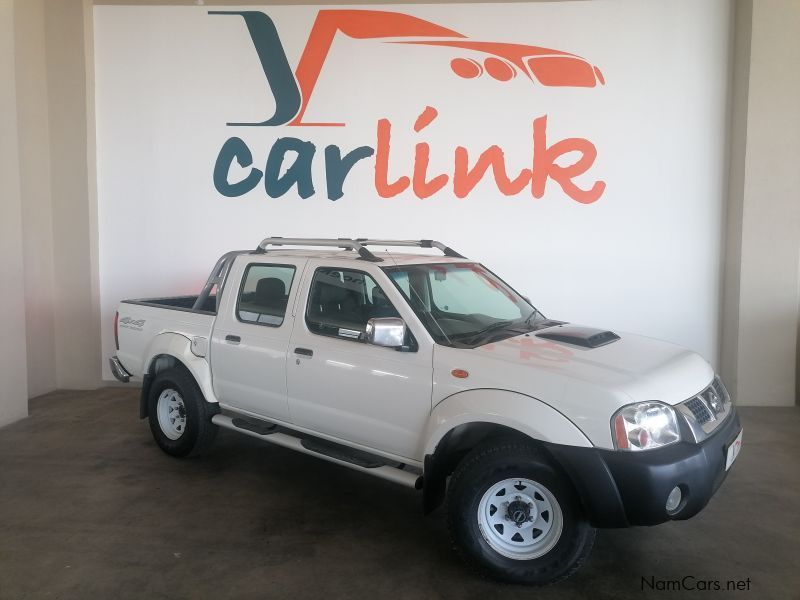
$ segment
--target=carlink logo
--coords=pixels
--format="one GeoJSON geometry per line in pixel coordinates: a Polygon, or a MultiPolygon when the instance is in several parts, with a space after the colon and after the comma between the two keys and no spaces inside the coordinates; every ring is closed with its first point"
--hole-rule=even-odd
{"type": "MultiPolygon", "coordinates": [[[[297,66],[293,71],[274,21],[261,11],[209,11],[209,15],[242,18],[275,101],[275,109],[257,122],[229,121],[228,127],[345,127],[345,122],[307,122],[304,117],[336,36],[341,35],[357,40],[372,40],[387,44],[424,46],[432,49],[431,59],[448,61],[451,76],[466,79],[489,78],[502,83],[521,77],[530,81],[532,95],[538,86],[588,88],[605,86],[602,70],[582,57],[564,51],[523,44],[474,40],[449,28],[409,15],[395,12],[367,10],[319,10],[297,66]]],[[[432,175],[427,172],[432,148],[426,141],[415,144],[412,174],[389,178],[392,121],[385,117],[375,124],[375,144],[359,146],[345,153],[334,143],[324,147],[327,198],[337,200],[343,196],[346,177],[359,162],[374,156],[374,182],[377,195],[389,199],[410,189],[418,199],[428,198],[449,186],[456,197],[465,199],[491,169],[498,192],[510,197],[528,189],[534,199],[543,197],[548,179],[557,182],[569,198],[585,205],[599,200],[605,189],[605,182],[597,180],[586,190],[572,180],[590,170],[598,154],[593,142],[576,136],[547,144],[547,114],[532,119],[532,142],[530,166],[511,176],[507,173],[504,150],[493,144],[472,160],[466,147],[455,147],[452,172],[432,175]],[[578,155],[574,162],[564,165],[564,155],[578,155]]],[[[311,169],[318,148],[311,142],[295,137],[279,137],[269,150],[263,171],[253,165],[253,155],[246,143],[236,135],[225,141],[217,157],[213,176],[215,188],[224,196],[235,197],[248,193],[262,182],[267,195],[276,199],[294,188],[302,199],[317,193],[311,169]],[[230,181],[230,168],[234,160],[249,172],[242,180],[230,181]]],[[[412,129],[418,134],[440,115],[437,109],[422,102],[412,129]]]]}

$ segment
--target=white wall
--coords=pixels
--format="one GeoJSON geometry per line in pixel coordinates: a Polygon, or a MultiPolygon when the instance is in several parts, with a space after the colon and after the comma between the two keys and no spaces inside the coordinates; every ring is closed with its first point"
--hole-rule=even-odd
{"type": "Polygon", "coordinates": [[[54,231],[55,337],[56,374],[59,386],[74,389],[97,387],[99,380],[100,353],[96,342],[99,332],[92,267],[92,251],[96,232],[93,228],[94,201],[89,184],[87,129],[87,67],[84,31],[84,0],[48,0],[45,21],[47,39],[48,103],[51,143],[51,178],[54,231]]]}
{"type": "MultiPolygon", "coordinates": [[[[2,244],[11,248],[2,264],[3,273],[18,274],[16,220],[21,213],[25,272],[29,394],[34,395],[55,387],[92,387],[100,382],[99,318],[95,243],[97,207],[93,197],[92,58],[92,0],[15,0],[16,52],[2,51],[2,114],[2,205],[2,244]],[[54,141],[57,151],[51,153],[50,119],[62,120],[89,128],[89,133],[54,141]],[[60,188],[59,178],[37,176],[48,171],[50,161],[61,164],[61,174],[87,172],[87,186],[76,185],[60,188]],[[60,247],[70,246],[71,259],[59,261],[58,280],[50,256],[57,230],[60,247]],[[52,178],[52,189],[62,188],[61,209],[56,219],[44,198],[52,178]],[[56,359],[55,322],[62,321],[58,353],[62,358],[62,379],[49,377],[56,359]],[[12,84],[17,86],[18,136],[5,133],[12,127],[14,112],[6,108],[14,94],[12,84]],[[20,162],[22,206],[19,210],[14,192],[16,177],[12,166],[20,162]],[[65,94],[78,95],[79,101],[69,101],[63,110],[50,109],[65,94]],[[44,54],[70,53],[71,60],[41,60],[44,54]],[[22,161],[17,161],[9,144],[16,136],[22,161]],[[63,305],[55,303],[56,292],[60,298],[78,298],[63,305]],[[43,36],[45,14],[50,13],[52,23],[43,36]],[[12,62],[17,62],[16,82],[10,78],[12,62]],[[65,27],[52,26],[64,15],[65,27]],[[85,78],[88,91],[79,84],[85,78]]],[[[740,404],[790,404],[795,370],[790,366],[794,350],[786,333],[797,330],[798,305],[791,311],[791,284],[800,277],[786,266],[797,261],[798,240],[791,194],[775,194],[781,183],[795,177],[799,147],[792,141],[798,69],[787,68],[778,75],[749,78],[750,62],[751,0],[730,0],[737,17],[734,65],[734,106],[730,127],[731,169],[727,207],[725,309],[722,320],[722,374],[734,391],[748,386],[753,391],[737,395],[740,404]],[[752,127],[775,133],[785,151],[774,153],[768,139],[747,137],[750,87],[761,99],[749,120],[752,127]],[[750,185],[749,208],[744,208],[745,156],[748,162],[748,177],[756,173],[761,183],[750,185]],[[739,304],[746,297],[757,301],[744,312],[740,329],[739,304]],[[760,233],[749,238],[742,252],[742,230],[760,233]],[[753,219],[762,221],[755,229],[745,226],[753,219]],[[774,294],[781,307],[771,309],[774,294]],[[777,259],[775,268],[764,268],[777,259]],[[772,243],[780,235],[784,243],[772,243]],[[763,174],[775,173],[772,181],[763,174]]],[[[789,0],[781,2],[758,2],[755,40],[765,49],[753,56],[755,69],[779,68],[792,62],[770,59],[794,48],[800,3],[789,0]]],[[[5,334],[0,340],[0,415],[24,415],[24,402],[20,402],[19,324],[23,321],[14,292],[17,287],[10,285],[2,325],[5,334]]],[[[264,232],[306,233],[285,221],[249,224],[241,239],[249,245],[264,232]]],[[[3,0],[2,45],[12,41],[9,0],[3,0]]],[[[200,249],[209,256],[195,261],[200,279],[218,248],[200,249]]],[[[650,27],[672,22],[657,9],[649,14],[650,27]]],[[[192,0],[141,0],[142,4],[197,4],[192,0]]],[[[519,283],[520,279],[500,260],[490,264],[519,283]]],[[[139,0],[94,0],[96,4],[135,3],[139,0]]],[[[580,297],[569,299],[576,308],[593,306],[580,297]]],[[[542,307],[566,317],[560,303],[542,307]]],[[[431,235],[449,235],[439,222],[431,235]]],[[[689,29],[703,25],[691,16],[689,29]]],[[[685,128],[681,125],[667,135],[676,136],[685,128]]],[[[58,125],[59,136],[69,135],[66,128],[58,125]]],[[[715,25],[727,27],[722,14],[715,25]]],[[[678,185],[670,172],[667,185],[678,185]]],[[[362,235],[367,228],[360,226],[352,232],[362,235]]],[[[629,161],[635,166],[640,156],[632,155],[629,161]]],[[[704,3],[701,12],[717,9],[704,3]]],[[[616,326],[601,318],[594,323],[616,326]]],[[[637,3],[645,13],[650,3],[637,3]]],[[[236,0],[219,0],[219,4],[234,4],[236,0]]],[[[323,225],[318,233],[330,235],[323,225]]],[[[674,39],[684,40],[680,30],[674,39]]],[[[474,254],[484,257],[482,247],[474,254]]]]}
{"type": "Polygon", "coordinates": [[[725,322],[723,349],[729,385],[740,403],[771,405],[793,405],[796,400],[798,309],[800,302],[800,174],[796,161],[800,160],[800,70],[800,4],[794,0],[774,0],[769,2],[741,3],[742,14],[752,17],[751,34],[746,38],[742,54],[748,54],[748,69],[739,72],[735,88],[746,90],[746,101],[740,99],[734,108],[734,154],[732,164],[731,226],[729,230],[725,322]]]}
{"type": "Polygon", "coordinates": [[[92,14],[90,0],[14,0],[14,34],[20,191],[22,198],[22,235],[25,282],[25,325],[27,344],[28,394],[35,397],[60,387],[94,389],[100,382],[98,292],[96,288],[96,263],[92,263],[92,249],[96,249],[96,208],[91,181],[95,172],[89,169],[89,152],[93,150],[93,129],[87,133],[91,112],[87,94],[85,17],[92,14]]]}
{"type": "Polygon", "coordinates": [[[50,140],[44,17],[45,13],[45,0],[16,0],[15,5],[15,26],[16,82],[19,138],[20,186],[22,199],[23,252],[24,256],[26,328],[28,367],[28,394],[33,397],[56,389],[55,322],[55,299],[52,206],[50,162],[50,140]]]}
{"type": "MultiPolygon", "coordinates": [[[[346,128],[294,127],[230,128],[224,123],[267,117],[272,99],[240,16],[209,16],[205,7],[95,7],[95,56],[103,356],[113,353],[110,326],[114,306],[121,298],[188,293],[198,288],[217,256],[228,249],[254,246],[266,234],[305,237],[364,236],[440,239],[496,270],[552,317],[660,337],[693,348],[715,363],[717,355],[722,208],[726,170],[726,103],[729,33],[729,2],[655,1],[467,4],[458,8],[430,5],[379,6],[421,17],[478,39],[539,45],[577,53],[602,69],[608,85],[590,89],[538,87],[520,77],[506,85],[488,80],[458,80],[448,70],[449,55],[435,55],[430,49],[337,38],[309,109],[309,119],[346,119],[346,128]],[[374,146],[376,121],[387,116],[393,123],[391,175],[410,174],[415,142],[431,143],[431,173],[452,171],[452,149],[461,143],[476,154],[493,143],[503,147],[510,169],[518,170],[531,162],[531,120],[548,116],[548,144],[570,136],[589,139],[599,155],[589,172],[577,179],[584,188],[601,179],[608,185],[600,200],[586,205],[572,200],[551,180],[541,200],[526,192],[507,198],[486,180],[466,199],[457,199],[447,189],[424,201],[407,192],[391,199],[379,198],[373,182],[374,157],[358,164],[346,181],[346,196],[335,202],[326,199],[321,156],[314,164],[316,195],[304,200],[291,193],[273,200],[260,187],[240,198],[225,198],[213,188],[211,173],[224,139],[237,134],[248,143],[260,169],[276,137],[296,136],[322,147],[332,142],[347,150],[364,144],[374,146]],[[439,119],[418,135],[410,127],[427,103],[439,109],[439,119]]],[[[274,18],[293,67],[308,37],[317,7],[263,7],[274,18]]]]}
{"type": "Polygon", "coordinates": [[[0,405],[0,427],[27,415],[27,393],[26,348],[21,201],[19,178],[19,166],[16,88],[15,82],[14,21],[13,1],[9,0],[0,0],[0,80],[3,84],[0,88],[0,258],[0,279],[3,283],[3,303],[0,312],[0,405]]]}

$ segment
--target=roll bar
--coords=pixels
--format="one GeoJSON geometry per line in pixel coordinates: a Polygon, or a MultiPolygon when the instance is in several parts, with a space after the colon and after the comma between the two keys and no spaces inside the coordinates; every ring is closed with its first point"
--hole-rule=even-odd
{"type": "Polygon", "coordinates": [[[193,310],[201,310],[210,296],[215,287],[217,292],[216,297],[216,309],[218,310],[221,297],[220,293],[228,274],[234,259],[238,256],[248,251],[232,251],[225,254],[218,260],[193,306],[193,310]]]}

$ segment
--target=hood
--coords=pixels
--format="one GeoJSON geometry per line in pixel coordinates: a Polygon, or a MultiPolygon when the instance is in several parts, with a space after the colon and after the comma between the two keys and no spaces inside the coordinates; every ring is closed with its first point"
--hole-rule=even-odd
{"type": "Polygon", "coordinates": [[[589,387],[603,389],[615,395],[623,394],[628,398],[624,404],[646,400],[658,400],[674,405],[689,398],[707,386],[714,376],[713,368],[695,352],[674,344],[640,335],[625,333],[619,334],[580,326],[564,325],[517,336],[476,348],[474,351],[493,355],[499,360],[520,367],[527,378],[529,369],[543,370],[554,375],[558,374],[568,380],[567,385],[574,388],[589,387]]]}
{"type": "MultiPolygon", "coordinates": [[[[515,392],[534,398],[549,405],[569,419],[597,445],[611,448],[610,418],[621,407],[638,401],[655,400],[673,405],[690,398],[706,387],[713,380],[714,372],[710,365],[696,353],[674,344],[639,335],[617,332],[612,340],[594,347],[538,336],[555,328],[547,328],[470,349],[436,346],[434,354],[434,406],[455,392],[479,389],[494,389],[515,392]],[[465,369],[469,374],[468,379],[456,379],[450,375],[452,369],[465,369]]],[[[595,334],[587,329],[588,336],[595,334]]]]}

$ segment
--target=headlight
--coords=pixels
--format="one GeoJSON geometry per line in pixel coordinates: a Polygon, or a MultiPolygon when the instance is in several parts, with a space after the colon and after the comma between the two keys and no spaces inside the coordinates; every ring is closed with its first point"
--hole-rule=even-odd
{"type": "Polygon", "coordinates": [[[624,407],[617,412],[612,419],[611,426],[615,447],[619,450],[639,451],[658,448],[679,441],[680,435],[674,410],[671,406],[658,402],[653,401],[634,404],[624,407]]]}

